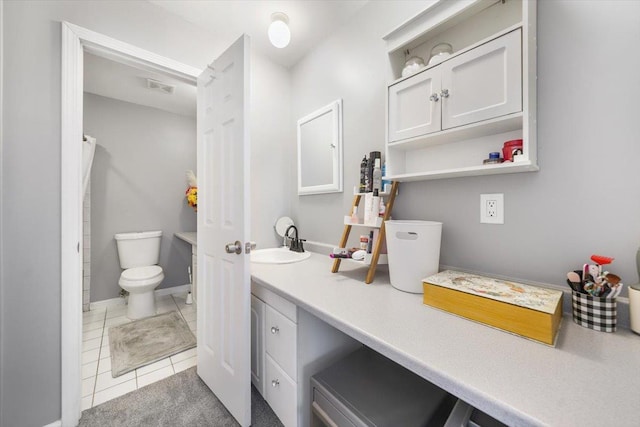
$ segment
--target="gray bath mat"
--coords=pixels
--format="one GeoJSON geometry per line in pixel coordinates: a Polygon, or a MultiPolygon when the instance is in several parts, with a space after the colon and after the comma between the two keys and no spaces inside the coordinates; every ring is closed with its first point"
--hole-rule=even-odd
{"type": "Polygon", "coordinates": [[[179,312],[174,311],[138,320],[122,325],[109,328],[109,339],[110,345],[112,374],[114,378],[126,373],[196,346],[196,339],[179,312]]]}

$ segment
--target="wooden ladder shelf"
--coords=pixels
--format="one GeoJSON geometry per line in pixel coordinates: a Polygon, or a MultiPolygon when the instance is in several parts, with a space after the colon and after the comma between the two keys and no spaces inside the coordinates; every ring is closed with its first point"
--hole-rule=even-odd
{"type": "MultiPolygon", "coordinates": [[[[374,243],[372,250],[371,262],[364,283],[369,284],[373,281],[380,256],[381,249],[386,238],[385,235],[385,223],[391,216],[396,195],[397,195],[399,182],[393,180],[384,215],[379,231],[378,237],[374,243]]],[[[350,224],[345,224],[341,239],[338,247],[342,248],[346,247],[352,227],[350,224]]],[[[331,272],[334,273],[338,272],[341,262],[341,258],[335,258],[332,267],[331,272]]],[[[354,197],[350,213],[353,212],[354,207],[359,206],[361,199],[361,194],[354,195],[354,197]]]]}

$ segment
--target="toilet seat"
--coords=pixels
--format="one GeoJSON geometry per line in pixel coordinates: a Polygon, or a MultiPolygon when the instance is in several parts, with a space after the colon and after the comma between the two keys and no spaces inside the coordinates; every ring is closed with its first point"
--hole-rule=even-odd
{"type": "Polygon", "coordinates": [[[128,268],[122,272],[119,281],[120,285],[124,284],[125,285],[142,286],[153,283],[159,283],[164,277],[162,267],[155,265],[151,266],[128,268]]]}

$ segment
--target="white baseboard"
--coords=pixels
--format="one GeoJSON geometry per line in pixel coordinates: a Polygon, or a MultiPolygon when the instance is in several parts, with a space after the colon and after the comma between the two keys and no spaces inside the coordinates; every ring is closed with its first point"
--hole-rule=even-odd
{"type": "MultiPolygon", "coordinates": [[[[95,310],[101,308],[118,306],[126,304],[126,298],[120,297],[99,301],[93,302],[90,303],[90,310],[95,310]]],[[[187,284],[166,288],[158,289],[154,291],[155,297],[162,296],[171,295],[181,293],[185,293],[191,290],[191,284],[187,284]]]]}
{"type": "Polygon", "coordinates": [[[92,302],[90,303],[89,310],[95,310],[101,308],[118,306],[127,304],[126,303],[126,299],[122,297],[116,297],[118,298],[114,298],[100,301],[92,302]]]}
{"type": "Polygon", "coordinates": [[[54,422],[46,425],[42,427],[62,427],[62,423],[61,420],[58,420],[54,422]]]}
{"type": "Polygon", "coordinates": [[[185,292],[185,293],[191,290],[191,284],[185,284],[187,285],[182,285],[166,288],[155,290],[155,295],[158,296],[172,295],[175,294],[185,292]]]}

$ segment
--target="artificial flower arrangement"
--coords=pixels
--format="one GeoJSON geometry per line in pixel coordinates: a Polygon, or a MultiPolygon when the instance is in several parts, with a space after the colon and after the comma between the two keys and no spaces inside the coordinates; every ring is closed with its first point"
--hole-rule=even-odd
{"type": "Polygon", "coordinates": [[[186,174],[189,187],[187,189],[185,193],[186,195],[187,204],[193,208],[197,213],[197,179],[193,171],[189,170],[186,174]]]}

